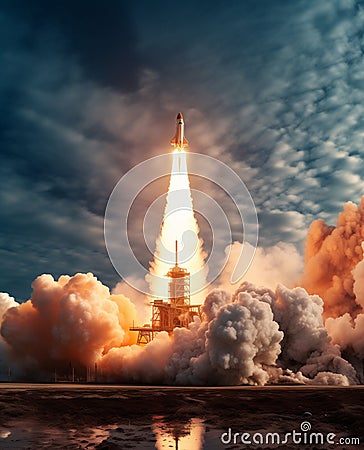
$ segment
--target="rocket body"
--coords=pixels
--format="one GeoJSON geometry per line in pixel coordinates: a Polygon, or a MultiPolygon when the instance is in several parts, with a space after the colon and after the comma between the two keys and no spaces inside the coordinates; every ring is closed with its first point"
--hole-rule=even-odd
{"type": "Polygon", "coordinates": [[[184,136],[184,122],[182,113],[181,112],[177,115],[176,122],[176,132],[174,137],[170,140],[171,145],[178,149],[178,151],[180,151],[186,147],[188,146],[188,142],[186,138],[184,136]]]}

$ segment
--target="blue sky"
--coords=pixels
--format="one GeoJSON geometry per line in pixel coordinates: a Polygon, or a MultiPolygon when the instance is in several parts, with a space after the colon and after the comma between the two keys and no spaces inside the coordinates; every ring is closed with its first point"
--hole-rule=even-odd
{"type": "Polygon", "coordinates": [[[242,176],[256,204],[260,226],[259,244],[265,248],[280,241],[294,243],[302,252],[306,230],[313,219],[322,218],[333,225],[344,202],[351,200],[357,203],[363,194],[364,80],[363,36],[364,14],[362,2],[347,0],[245,1],[127,2],[112,0],[102,3],[94,1],[62,2],[7,0],[0,3],[0,184],[0,289],[22,300],[29,298],[31,281],[40,273],[63,274],[91,271],[112,288],[119,278],[108,259],[103,238],[103,217],[108,198],[114,186],[127,170],[149,157],[168,152],[176,113],[183,110],[191,150],[217,157],[231,166],[242,176]]]}

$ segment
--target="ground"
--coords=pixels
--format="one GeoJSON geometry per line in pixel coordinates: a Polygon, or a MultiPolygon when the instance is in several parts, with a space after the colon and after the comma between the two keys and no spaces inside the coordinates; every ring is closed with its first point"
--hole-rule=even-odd
{"type": "Polygon", "coordinates": [[[165,449],[176,448],[184,450],[248,448],[311,449],[364,449],[363,419],[364,415],[364,387],[326,388],[299,386],[261,387],[193,388],[81,385],[24,385],[3,383],[0,387],[0,449],[97,449],[101,450],[132,449],[165,449]],[[224,445],[220,436],[230,428],[233,433],[257,433],[276,432],[282,435],[295,430],[299,433],[302,422],[309,422],[314,432],[335,433],[337,442],[340,437],[360,439],[361,445],[327,444],[323,445],[248,445],[228,443],[224,445]]]}

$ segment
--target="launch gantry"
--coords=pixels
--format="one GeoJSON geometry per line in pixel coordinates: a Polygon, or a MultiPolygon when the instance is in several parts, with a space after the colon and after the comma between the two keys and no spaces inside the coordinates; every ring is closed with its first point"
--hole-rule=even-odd
{"type": "Polygon", "coordinates": [[[152,304],[152,313],[151,324],[147,324],[141,327],[135,326],[131,327],[129,331],[138,331],[137,345],[141,345],[146,344],[152,340],[158,332],[165,331],[171,335],[175,327],[183,327],[187,328],[195,316],[200,316],[200,305],[190,305],[190,273],[184,268],[178,266],[178,249],[176,240],[176,261],[174,267],[171,268],[166,275],[169,279],[168,284],[168,301],[164,301],[160,299],[155,300],[152,304]]]}

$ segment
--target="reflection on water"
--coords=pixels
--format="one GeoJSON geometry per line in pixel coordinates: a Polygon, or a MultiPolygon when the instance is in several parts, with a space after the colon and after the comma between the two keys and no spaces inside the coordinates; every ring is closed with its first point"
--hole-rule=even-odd
{"type": "Polygon", "coordinates": [[[141,424],[134,424],[128,419],[116,423],[97,426],[88,426],[84,424],[76,428],[74,424],[64,421],[57,426],[44,423],[35,418],[19,419],[10,419],[5,425],[0,427],[0,450],[15,450],[35,448],[58,450],[63,449],[75,450],[106,449],[169,450],[191,450],[216,449],[221,447],[215,445],[219,442],[215,430],[206,432],[205,425],[201,418],[193,417],[184,420],[165,416],[150,416],[141,424]]]}
{"type": "Polygon", "coordinates": [[[198,418],[192,418],[188,420],[188,422],[177,421],[169,422],[164,417],[156,416],[152,418],[154,422],[152,426],[153,431],[156,437],[156,449],[158,450],[171,449],[172,448],[176,450],[201,450],[203,446],[205,426],[202,420],[198,418]]]}
{"type": "Polygon", "coordinates": [[[0,427],[0,442],[1,444],[1,439],[5,439],[9,437],[11,434],[11,432],[7,429],[3,427],[0,427]]]}
{"type": "Polygon", "coordinates": [[[85,445],[91,443],[94,447],[109,437],[109,430],[102,427],[92,428],[86,427],[82,429],[69,428],[65,429],[52,426],[41,423],[35,419],[28,419],[21,420],[15,418],[7,422],[7,427],[0,427],[0,450],[10,449],[17,449],[16,450],[33,448],[52,449],[63,449],[66,447],[70,449],[80,449],[93,448],[85,445]]]}

